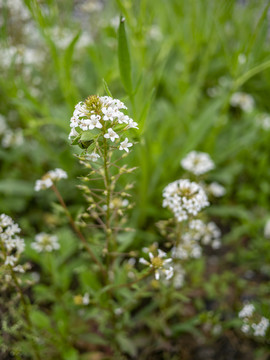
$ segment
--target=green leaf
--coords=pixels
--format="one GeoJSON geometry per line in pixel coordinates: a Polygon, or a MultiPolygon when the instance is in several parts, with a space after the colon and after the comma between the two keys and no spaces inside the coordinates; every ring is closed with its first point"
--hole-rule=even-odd
{"type": "Polygon", "coordinates": [[[83,142],[90,141],[93,139],[93,132],[90,130],[85,130],[87,131],[83,131],[82,135],[81,133],[81,138],[79,139],[83,142]]]}
{"type": "Polygon", "coordinates": [[[48,317],[42,312],[37,310],[32,310],[30,314],[31,321],[36,327],[41,328],[46,328],[46,329],[50,328],[50,321],[48,317]]]}
{"type": "Polygon", "coordinates": [[[107,82],[106,83],[105,79],[103,79],[103,83],[104,89],[108,96],[112,97],[113,99],[113,97],[109,89],[107,82]]]}
{"type": "Polygon", "coordinates": [[[80,141],[81,134],[79,134],[79,135],[75,137],[72,141],[71,145],[78,145],[79,143],[79,139],[80,141]]]}
{"type": "Polygon", "coordinates": [[[9,180],[4,180],[0,181],[0,193],[5,193],[6,195],[11,194],[15,196],[16,195],[31,195],[34,193],[34,189],[33,184],[30,183],[22,180],[8,179],[9,180]]]}
{"type": "Polygon", "coordinates": [[[135,345],[134,346],[134,341],[121,334],[118,334],[116,337],[116,339],[120,347],[123,351],[127,353],[133,357],[136,357],[137,353],[137,349],[135,345]]]}
{"type": "Polygon", "coordinates": [[[125,27],[125,18],[121,17],[120,18],[120,22],[118,30],[118,56],[119,68],[122,81],[126,91],[130,96],[132,93],[132,88],[131,67],[131,63],[129,49],[128,44],[125,27]]]}

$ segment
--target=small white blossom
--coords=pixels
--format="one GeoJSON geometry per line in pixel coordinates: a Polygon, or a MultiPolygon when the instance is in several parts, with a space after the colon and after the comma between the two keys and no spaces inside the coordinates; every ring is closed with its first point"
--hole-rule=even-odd
{"type": "Polygon", "coordinates": [[[253,304],[246,304],[238,314],[239,318],[243,318],[250,317],[252,316],[255,310],[255,308],[253,304]]]}
{"type": "Polygon", "coordinates": [[[155,275],[155,280],[159,280],[161,275],[165,275],[165,279],[168,280],[173,276],[173,267],[171,266],[170,265],[168,269],[168,264],[173,260],[170,258],[164,259],[162,258],[166,257],[166,253],[159,249],[157,249],[158,254],[159,255],[155,256],[150,252],[149,253],[150,262],[140,257],[139,262],[150,267],[154,269],[155,275]]]}
{"type": "Polygon", "coordinates": [[[60,247],[59,243],[58,242],[58,237],[55,235],[50,235],[42,232],[42,233],[36,235],[35,238],[35,243],[34,241],[31,245],[32,248],[38,252],[44,252],[42,251],[49,252],[50,252],[54,250],[58,250],[60,247]]]}
{"type": "Polygon", "coordinates": [[[264,317],[263,316],[258,324],[253,324],[251,325],[253,330],[254,330],[254,336],[265,336],[267,330],[269,326],[269,320],[266,318],[264,317]]]}
{"type": "Polygon", "coordinates": [[[51,180],[56,181],[63,179],[66,179],[68,177],[66,172],[64,170],[57,168],[54,170],[50,170],[47,174],[47,175],[51,180]]]}
{"type": "Polygon", "coordinates": [[[53,184],[52,180],[49,178],[47,178],[43,180],[37,180],[35,184],[35,191],[46,190],[44,189],[50,188],[53,184]]]}
{"type": "Polygon", "coordinates": [[[124,138],[126,139],[124,141],[120,143],[119,150],[126,150],[124,151],[129,152],[129,149],[128,148],[132,146],[133,146],[133,144],[128,142],[128,138],[124,138]]]}
{"type": "Polygon", "coordinates": [[[88,293],[85,293],[82,299],[83,306],[84,305],[88,305],[90,302],[90,297],[88,293]]]}
{"type": "Polygon", "coordinates": [[[96,162],[98,159],[99,157],[100,159],[100,155],[94,152],[90,154],[86,154],[85,157],[86,159],[91,161],[96,162]]]}
{"type": "Polygon", "coordinates": [[[230,102],[231,106],[235,107],[239,107],[245,112],[250,112],[254,109],[255,103],[253,98],[251,95],[241,92],[237,92],[233,94],[230,100],[230,102]]]}
{"type": "Polygon", "coordinates": [[[8,255],[10,256],[6,256],[5,263],[3,264],[8,265],[9,265],[13,267],[16,263],[18,259],[16,259],[18,258],[12,255],[8,255]]]}
{"type": "Polygon", "coordinates": [[[113,142],[114,142],[116,138],[119,138],[119,135],[115,132],[114,132],[112,128],[109,128],[107,133],[104,136],[104,138],[108,138],[109,139],[113,142]]]}
{"type": "Polygon", "coordinates": [[[64,170],[57,168],[55,170],[51,170],[46,173],[42,178],[41,180],[37,180],[35,184],[35,191],[45,190],[45,189],[49,188],[54,184],[52,183],[62,179],[66,179],[68,177],[66,172],[64,170]]]}
{"type": "Polygon", "coordinates": [[[210,158],[209,154],[201,152],[193,151],[189,152],[183,160],[182,158],[181,164],[184,169],[198,176],[203,174],[213,169],[214,169],[215,165],[211,158],[210,158]]]}

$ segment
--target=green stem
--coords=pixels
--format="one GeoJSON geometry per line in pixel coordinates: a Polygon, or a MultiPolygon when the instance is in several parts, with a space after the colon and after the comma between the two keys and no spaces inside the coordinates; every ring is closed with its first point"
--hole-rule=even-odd
{"type": "Polygon", "coordinates": [[[111,216],[110,207],[111,189],[111,185],[108,167],[108,147],[107,142],[105,139],[104,148],[104,174],[105,178],[106,196],[106,204],[107,208],[106,213],[106,246],[107,254],[109,253],[110,249],[111,230],[110,225],[110,220],[111,216]]]}
{"type": "Polygon", "coordinates": [[[57,188],[53,183],[52,188],[52,189],[56,195],[65,212],[74,231],[82,242],[85,248],[94,262],[98,265],[100,269],[104,276],[106,276],[106,273],[104,268],[102,264],[95,255],[89,246],[87,241],[84,236],[80,230],[76,225],[69,211],[65,202],[57,188]]]}

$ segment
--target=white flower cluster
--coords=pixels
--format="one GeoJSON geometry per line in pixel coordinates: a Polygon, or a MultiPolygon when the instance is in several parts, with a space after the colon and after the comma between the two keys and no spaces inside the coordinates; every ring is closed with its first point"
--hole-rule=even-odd
{"type": "Polygon", "coordinates": [[[233,94],[230,100],[230,102],[231,106],[240,108],[245,112],[250,112],[254,109],[255,103],[255,102],[252,96],[243,92],[237,92],[233,94]]]}
{"type": "Polygon", "coordinates": [[[191,181],[187,179],[181,179],[171,183],[164,188],[163,193],[163,207],[168,207],[174,214],[178,222],[182,221],[187,220],[189,215],[193,215],[195,216],[205,207],[209,205],[209,203],[205,192],[201,186],[196,183],[191,181]]]}
{"type": "Polygon", "coordinates": [[[188,225],[188,230],[182,235],[180,243],[172,249],[172,257],[178,259],[185,260],[189,258],[197,258],[201,257],[202,253],[202,249],[199,240],[204,245],[211,245],[215,249],[219,248],[221,244],[220,240],[221,232],[214,222],[210,222],[206,224],[202,221],[197,219],[191,221],[188,225]]]}
{"type": "Polygon", "coordinates": [[[192,220],[189,224],[189,229],[182,237],[185,242],[196,240],[196,241],[201,240],[202,245],[210,245],[215,249],[220,247],[220,242],[221,232],[220,230],[214,222],[210,222],[206,224],[202,221],[198,219],[194,219],[196,220],[192,220]]]}
{"type": "Polygon", "coordinates": [[[266,317],[261,317],[259,321],[257,320],[258,316],[256,316],[255,312],[255,308],[253,304],[246,304],[241,310],[238,315],[243,321],[243,325],[242,325],[241,329],[244,333],[248,333],[252,331],[254,336],[265,336],[267,330],[269,326],[269,321],[266,317]]]}
{"type": "Polygon", "coordinates": [[[24,272],[24,268],[20,265],[17,264],[21,254],[24,250],[25,246],[24,240],[17,235],[22,231],[17,224],[13,222],[12,218],[4,214],[0,214],[0,241],[4,250],[4,251],[0,252],[0,257],[2,257],[4,261],[4,266],[11,266],[14,271],[20,272],[24,272]]]}
{"type": "MultiPolygon", "coordinates": [[[[69,135],[69,138],[79,135],[79,132],[98,129],[101,131],[101,135],[105,138],[115,142],[116,139],[120,139],[120,135],[115,130],[121,125],[125,126],[121,129],[121,133],[131,128],[135,128],[138,129],[138,124],[126,115],[120,110],[127,109],[123,102],[117,99],[114,99],[108,96],[98,97],[100,96],[91,96],[84,102],[79,102],[76,106],[70,122],[71,131],[69,135]]],[[[129,142],[128,138],[126,136],[124,141],[120,142],[119,150],[123,150],[129,153],[129,149],[133,144],[129,142]]],[[[89,157],[92,161],[96,161],[98,159],[99,155],[94,152],[89,157]]]]}
{"type": "Polygon", "coordinates": [[[191,152],[187,154],[185,158],[181,160],[181,166],[186,170],[196,175],[197,176],[201,175],[215,168],[215,164],[214,163],[210,157],[209,154],[203,152],[191,151],[191,152]]]}
{"type": "Polygon", "coordinates": [[[50,235],[43,232],[41,233],[40,233],[35,236],[35,240],[31,245],[32,248],[38,252],[52,252],[53,250],[57,250],[61,247],[60,246],[58,242],[58,237],[55,235],[50,235]]]}
{"type": "Polygon", "coordinates": [[[66,172],[64,170],[57,168],[55,170],[51,170],[46,173],[42,178],[42,179],[36,181],[35,186],[35,191],[38,191],[43,190],[49,188],[53,185],[53,183],[58,181],[62,179],[66,179],[68,177],[66,172]]]}
{"type": "Polygon", "coordinates": [[[173,260],[170,258],[165,259],[163,258],[167,256],[166,253],[159,249],[157,249],[158,255],[154,256],[152,252],[149,252],[149,254],[150,262],[140,257],[139,262],[150,267],[154,269],[155,275],[156,280],[159,280],[162,275],[165,275],[165,280],[170,280],[173,276],[174,271],[172,266],[167,267],[169,266],[167,265],[173,260]]]}
{"type": "Polygon", "coordinates": [[[190,240],[182,239],[181,243],[176,246],[172,248],[172,257],[176,259],[187,260],[185,259],[194,258],[200,258],[202,254],[202,249],[198,241],[194,240],[195,239],[190,240]]]}

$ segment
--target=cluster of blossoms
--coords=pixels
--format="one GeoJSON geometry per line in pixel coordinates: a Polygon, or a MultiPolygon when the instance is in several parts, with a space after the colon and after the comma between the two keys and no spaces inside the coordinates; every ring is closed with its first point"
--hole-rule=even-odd
{"type": "Polygon", "coordinates": [[[35,191],[38,191],[43,190],[49,188],[53,185],[53,183],[58,181],[61,179],[65,179],[68,177],[66,172],[64,170],[57,168],[55,170],[51,170],[46,173],[42,178],[42,179],[36,181],[35,186],[35,191]]]}
{"type": "Polygon", "coordinates": [[[255,313],[255,308],[253,304],[246,304],[241,310],[238,315],[243,321],[243,326],[242,324],[241,330],[245,333],[247,333],[252,332],[254,336],[265,336],[267,330],[269,326],[269,321],[267,318],[263,317],[258,317],[258,314],[255,313]]]}
{"type": "Polygon", "coordinates": [[[255,102],[252,96],[243,92],[237,92],[233,94],[230,100],[230,102],[231,106],[236,107],[238,107],[245,112],[250,112],[254,109],[255,103],[255,102]]]}
{"type": "Polygon", "coordinates": [[[22,231],[17,224],[13,222],[12,218],[4,214],[1,214],[0,219],[0,239],[1,249],[0,256],[4,261],[4,265],[12,267],[13,270],[19,272],[24,272],[24,267],[18,264],[19,259],[21,254],[24,250],[25,246],[24,240],[17,235],[22,231]]]}
{"type": "Polygon", "coordinates": [[[41,232],[43,233],[40,233],[35,236],[35,240],[31,245],[32,248],[38,252],[52,252],[53,250],[57,250],[61,247],[60,246],[58,242],[58,237],[55,235],[51,235],[41,232]]]}
{"type": "Polygon", "coordinates": [[[187,220],[189,215],[195,216],[205,207],[209,205],[209,203],[205,192],[201,186],[196,183],[191,181],[187,179],[180,180],[172,182],[164,188],[163,193],[163,207],[168,207],[174,214],[178,222],[182,221],[187,220]]]}
{"type": "Polygon", "coordinates": [[[191,152],[187,154],[185,158],[181,160],[181,166],[186,170],[192,173],[197,176],[201,175],[215,168],[215,164],[214,163],[210,157],[209,154],[203,152],[191,151],[191,152]]]}
{"type": "MultiPolygon", "coordinates": [[[[92,131],[92,138],[97,144],[100,137],[104,138],[116,143],[120,142],[118,149],[129,152],[129,149],[133,144],[129,142],[127,137],[121,142],[119,134],[131,128],[138,128],[138,124],[132,120],[129,116],[124,114],[121,110],[127,109],[123,102],[117,99],[114,99],[108,96],[98,97],[100,96],[90,96],[83,102],[79,102],[75,107],[75,109],[70,121],[71,133],[70,131],[69,138],[77,137],[84,134],[85,131],[92,131]]],[[[88,155],[90,160],[95,161],[100,157],[95,150],[92,154],[88,155]]],[[[83,144],[83,136],[79,143],[83,144]]]]}
{"type": "Polygon", "coordinates": [[[163,259],[167,256],[166,253],[159,249],[157,249],[157,251],[158,255],[154,256],[152,252],[149,252],[149,257],[150,261],[145,260],[145,259],[140,257],[139,262],[150,267],[154,269],[155,275],[156,280],[159,280],[162,275],[165,275],[165,279],[168,280],[172,278],[173,276],[174,270],[172,266],[168,266],[168,264],[172,262],[172,258],[163,259]]]}
{"type": "Polygon", "coordinates": [[[188,229],[182,236],[183,243],[177,248],[176,253],[181,256],[175,256],[184,260],[190,256],[195,258],[199,257],[201,253],[200,246],[198,243],[199,240],[204,245],[211,245],[214,249],[218,249],[221,244],[220,240],[221,236],[221,231],[214,222],[210,222],[206,224],[201,220],[197,219],[193,219],[188,225],[188,229]]]}

